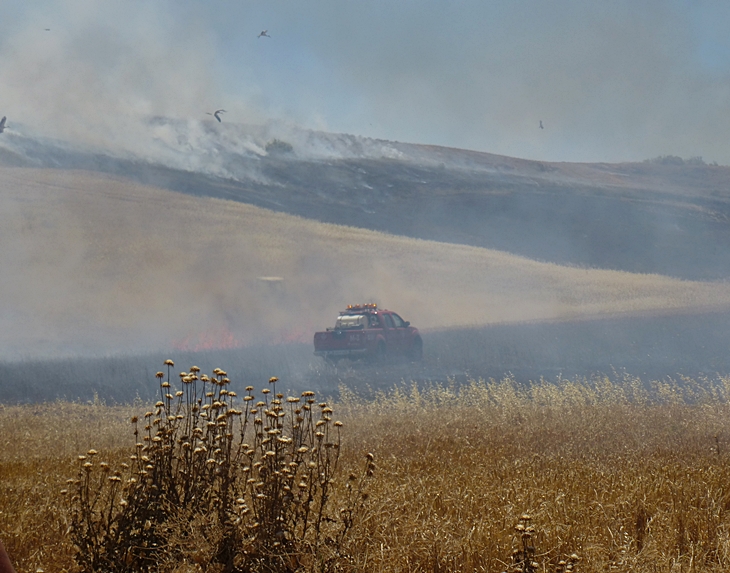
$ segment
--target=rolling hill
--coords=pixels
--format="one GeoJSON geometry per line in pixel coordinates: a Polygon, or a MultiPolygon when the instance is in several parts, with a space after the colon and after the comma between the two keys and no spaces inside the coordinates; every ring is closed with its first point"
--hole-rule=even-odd
{"type": "Polygon", "coordinates": [[[659,274],[693,280],[721,280],[730,276],[730,168],[674,158],[642,163],[608,164],[578,164],[529,161],[484,153],[281,128],[178,121],[155,117],[133,143],[135,153],[74,147],[69,144],[14,134],[0,142],[0,165],[50,167],[107,173],[149,185],[203,197],[228,199],[322,222],[344,224],[403,236],[500,250],[537,260],[567,265],[659,274]]]}
{"type": "Polygon", "coordinates": [[[643,376],[730,372],[726,340],[730,340],[730,168],[670,156],[643,163],[609,164],[545,163],[470,151],[305,131],[275,125],[251,126],[155,118],[120,135],[114,150],[50,140],[16,127],[0,137],[0,360],[6,364],[0,375],[5,394],[19,400],[82,396],[91,388],[118,401],[144,394],[150,369],[171,352],[203,365],[223,358],[237,378],[255,379],[282,372],[290,383],[333,389],[340,383],[387,384],[403,379],[440,380],[511,373],[525,380],[547,375],[580,375],[626,368],[643,376]],[[421,366],[372,371],[325,372],[311,354],[311,331],[330,325],[342,305],[368,300],[393,308],[424,330],[427,357],[421,366]]]}
{"type": "Polygon", "coordinates": [[[349,302],[374,300],[398,311],[424,329],[506,323],[541,319],[566,320],[607,315],[730,308],[730,283],[681,280],[660,275],[556,265],[486,248],[405,237],[361,228],[323,223],[234,201],[187,195],[98,172],[0,167],[0,244],[1,284],[0,343],[4,357],[118,353],[173,348],[226,347],[272,341],[309,341],[313,329],[327,327],[340,307],[349,302]]]}

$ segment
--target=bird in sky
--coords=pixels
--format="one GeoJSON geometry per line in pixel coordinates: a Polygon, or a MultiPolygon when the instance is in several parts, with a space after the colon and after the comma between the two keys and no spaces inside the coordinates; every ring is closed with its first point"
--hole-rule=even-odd
{"type": "Polygon", "coordinates": [[[6,116],[3,116],[1,120],[0,121],[0,133],[1,133],[5,130],[6,124],[6,116]]]}
{"type": "Polygon", "coordinates": [[[541,119],[539,122],[539,127],[540,129],[544,129],[544,127],[541,119]]]}
{"type": "Polygon", "coordinates": [[[256,37],[258,38],[262,37],[266,37],[270,38],[272,37],[268,34],[268,30],[264,30],[256,37]]]}
{"type": "Polygon", "coordinates": [[[52,29],[48,28],[45,28],[45,31],[49,31],[52,29]]]}
{"type": "Polygon", "coordinates": [[[216,118],[218,122],[222,122],[222,120],[220,116],[221,113],[226,113],[226,110],[222,109],[219,109],[212,113],[210,112],[206,112],[207,115],[211,115],[215,117],[216,118]]]}

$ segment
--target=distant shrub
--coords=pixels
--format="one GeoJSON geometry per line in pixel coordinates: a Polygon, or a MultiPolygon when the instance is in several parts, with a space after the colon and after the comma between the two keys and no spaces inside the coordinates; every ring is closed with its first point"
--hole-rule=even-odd
{"type": "Polygon", "coordinates": [[[339,562],[348,558],[344,553],[344,541],[367,497],[363,487],[375,470],[372,454],[367,454],[361,475],[351,474],[337,500],[337,510],[332,510],[333,486],[339,463],[342,423],[332,419],[332,409],[326,402],[316,404],[314,392],[306,391],[299,397],[285,398],[276,392],[276,378],[271,378],[261,400],[256,400],[249,385],[239,410],[236,393],[229,390],[226,372],[216,368],[211,376],[200,375],[197,366],[180,374],[181,390],[174,390],[169,380],[172,361],[167,361],[167,381],[163,372],[158,372],[161,398],[142,418],[131,418],[136,444],[128,460],[116,471],[106,462],[98,462],[96,450],[80,456],[77,479],[69,480],[70,535],[77,549],[75,558],[82,572],[162,571],[176,569],[180,563],[195,563],[208,570],[280,572],[336,569],[339,562]]]}
{"type": "Polygon", "coordinates": [[[293,153],[293,146],[287,142],[278,139],[274,139],[266,144],[265,149],[268,154],[273,155],[285,155],[293,153]]]}
{"type": "Polygon", "coordinates": [[[665,155],[645,160],[644,163],[658,164],[663,165],[677,165],[704,166],[706,163],[701,156],[697,156],[686,159],[684,159],[678,156],[670,155],[665,155]]]}

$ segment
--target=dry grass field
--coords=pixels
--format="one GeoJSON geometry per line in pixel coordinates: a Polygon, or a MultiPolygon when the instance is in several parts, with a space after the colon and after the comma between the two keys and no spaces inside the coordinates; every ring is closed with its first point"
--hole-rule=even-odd
{"type": "MultiPolygon", "coordinates": [[[[181,194],[98,173],[46,169],[0,168],[0,350],[0,359],[71,354],[230,347],[281,340],[306,341],[346,303],[373,300],[397,310],[422,329],[595,317],[675,314],[730,310],[730,283],[681,280],[655,275],[561,266],[476,247],[421,240],[308,220],[235,202],[181,194]]],[[[363,398],[343,387],[333,410],[343,425],[340,465],[328,503],[337,508],[346,505],[348,474],[360,467],[365,453],[373,452],[377,468],[368,486],[369,495],[330,569],[356,572],[474,572],[725,571],[730,567],[730,379],[649,382],[627,376],[521,384],[510,378],[500,381],[469,380],[465,385],[403,386],[363,398]],[[516,559],[528,556],[527,562],[517,568],[516,559]]],[[[80,474],[78,456],[95,449],[99,460],[117,468],[136,451],[131,418],[152,409],[147,403],[111,407],[89,395],[89,403],[51,402],[20,406],[0,404],[0,536],[20,571],[77,571],[71,534],[75,523],[66,481],[80,474]]],[[[221,571],[203,537],[190,530],[185,536],[167,538],[168,559],[158,564],[161,572],[221,571]]],[[[491,361],[480,342],[460,346],[458,359],[491,361]]]]}
{"type": "Polygon", "coordinates": [[[325,327],[343,304],[370,299],[397,310],[421,328],[478,325],[534,319],[566,319],[589,316],[683,309],[729,308],[730,284],[684,281],[661,276],[563,266],[543,263],[487,249],[406,238],[350,227],[319,223],[230,201],[189,196],[90,172],[43,169],[1,168],[0,173],[0,260],[4,272],[0,276],[0,346],[5,357],[19,357],[32,348],[34,355],[119,352],[202,345],[234,346],[256,340],[309,340],[312,330],[325,327]],[[278,277],[284,280],[270,281],[260,277],[278,277]]]}
{"type": "MultiPolygon", "coordinates": [[[[527,546],[533,548],[534,571],[564,571],[573,554],[579,556],[573,570],[584,572],[727,571],[730,563],[730,379],[649,383],[628,377],[611,380],[603,378],[521,386],[511,381],[474,381],[462,387],[437,386],[420,390],[405,386],[366,401],[345,390],[333,414],[343,421],[342,474],[337,476],[331,503],[340,504],[348,470],[358,465],[365,451],[374,453],[377,467],[366,503],[344,548],[349,558],[340,562],[341,570],[369,572],[510,571],[512,551],[522,548],[523,532],[515,529],[524,514],[529,515],[527,546]]],[[[115,466],[135,450],[130,416],[143,414],[146,404],[119,408],[96,404],[51,403],[42,405],[0,407],[0,535],[20,571],[71,571],[74,567],[68,531],[70,520],[62,490],[78,469],[77,455],[96,448],[99,458],[115,466]]],[[[219,571],[208,564],[182,561],[164,564],[168,571],[219,571]]]]}

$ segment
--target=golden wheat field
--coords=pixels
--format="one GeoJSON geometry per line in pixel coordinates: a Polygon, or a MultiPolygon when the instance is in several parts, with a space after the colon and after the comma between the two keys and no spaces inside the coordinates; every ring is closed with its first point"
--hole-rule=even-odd
{"type": "MultiPolygon", "coordinates": [[[[475,380],[464,386],[400,387],[366,401],[344,388],[332,414],[342,424],[341,460],[329,500],[335,509],[345,502],[345,488],[366,453],[373,453],[376,468],[367,486],[366,500],[328,570],[368,572],[501,571],[727,571],[730,564],[730,379],[645,382],[627,377],[537,383],[527,388],[508,379],[499,382],[475,380]]],[[[80,470],[78,456],[95,449],[94,459],[116,467],[136,451],[131,416],[141,416],[151,405],[112,407],[92,402],[85,404],[58,403],[0,407],[0,536],[20,571],[75,571],[69,528],[72,524],[68,495],[60,493],[80,470]]],[[[188,535],[180,552],[170,541],[169,554],[178,558],[159,564],[163,571],[222,571],[223,566],[199,557],[210,554],[205,536],[188,535]]],[[[317,570],[315,564],[301,561],[299,570],[317,570]]],[[[295,570],[291,564],[277,570],[295,570]]]]}
{"type": "Polygon", "coordinates": [[[5,352],[21,352],[30,347],[43,356],[63,352],[135,351],[170,347],[182,339],[224,324],[218,342],[236,343],[285,337],[308,341],[312,331],[326,327],[344,304],[373,300],[400,313],[421,328],[484,324],[537,319],[566,319],[607,314],[730,306],[730,284],[683,281],[661,276],[563,266],[539,262],[488,249],[405,238],[372,231],[317,222],[230,201],[189,196],[99,174],[48,169],[1,168],[0,177],[0,253],[2,298],[0,318],[0,341],[5,352]]]}

